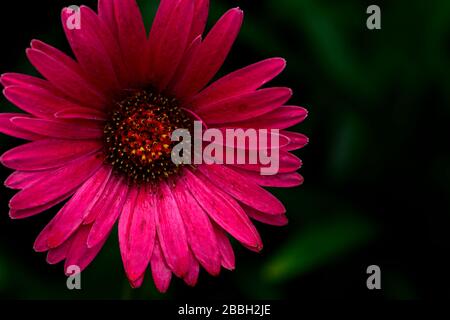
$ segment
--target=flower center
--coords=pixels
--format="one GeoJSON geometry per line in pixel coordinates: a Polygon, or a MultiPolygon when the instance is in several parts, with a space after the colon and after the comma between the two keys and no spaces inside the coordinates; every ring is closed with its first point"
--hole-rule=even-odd
{"type": "Polygon", "coordinates": [[[171,135],[173,131],[180,128],[191,129],[192,122],[178,106],[177,101],[146,90],[142,90],[134,93],[118,103],[110,119],[106,124],[104,130],[104,139],[107,162],[113,165],[115,171],[124,174],[137,183],[155,182],[169,177],[177,173],[179,169],[179,165],[174,164],[171,159],[172,144],[171,135]]]}

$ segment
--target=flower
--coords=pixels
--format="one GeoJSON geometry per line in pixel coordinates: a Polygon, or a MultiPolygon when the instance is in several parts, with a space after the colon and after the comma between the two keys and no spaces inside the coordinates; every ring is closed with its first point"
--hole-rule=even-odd
{"type": "Polygon", "coordinates": [[[6,167],[16,170],[5,181],[6,186],[20,191],[10,200],[10,215],[14,220],[33,216],[64,202],[62,208],[38,236],[33,248],[39,252],[48,252],[47,261],[52,264],[65,260],[65,267],[76,265],[82,270],[96,257],[117,221],[120,250],[126,274],[133,288],[141,285],[149,266],[156,286],[161,292],[167,291],[173,273],[190,285],[195,285],[201,265],[211,275],[218,275],[222,267],[232,270],[235,266],[234,255],[227,233],[251,250],[258,251],[262,248],[261,239],[250,219],[273,225],[286,225],[285,206],[262,187],[293,187],[301,184],[303,179],[297,172],[302,162],[290,152],[307,144],[306,136],[284,130],[302,121],[308,115],[304,108],[285,105],[293,93],[287,88],[260,88],[285,69],[285,60],[278,58],[268,59],[241,69],[212,82],[229,52],[242,24],[243,14],[239,8],[228,10],[203,39],[209,4],[207,0],[162,0],[148,37],[135,0],[99,0],[98,14],[87,7],[79,8],[81,28],[70,28],[67,21],[75,11],[64,8],[62,14],[63,27],[76,59],[39,40],[33,40],[26,52],[30,61],[45,79],[10,72],[1,76],[5,98],[27,113],[0,113],[0,132],[30,141],[3,154],[1,161],[6,167]],[[280,129],[280,172],[272,176],[259,175],[260,165],[241,164],[231,165],[175,165],[168,156],[173,145],[168,137],[177,128],[189,127],[195,118],[209,128],[251,128],[280,129]]]}

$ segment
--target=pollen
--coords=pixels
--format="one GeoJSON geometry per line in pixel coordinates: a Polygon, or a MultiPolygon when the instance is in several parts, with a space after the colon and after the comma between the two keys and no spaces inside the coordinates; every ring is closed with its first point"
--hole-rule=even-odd
{"type": "Polygon", "coordinates": [[[170,138],[173,131],[177,129],[186,129],[191,130],[192,122],[186,114],[178,105],[177,99],[172,99],[148,90],[141,90],[133,93],[115,104],[110,119],[106,124],[104,130],[104,141],[106,157],[106,161],[111,164],[116,172],[123,174],[136,183],[153,183],[170,177],[178,173],[181,167],[174,164],[171,159],[171,154],[173,143],[170,138]]]}

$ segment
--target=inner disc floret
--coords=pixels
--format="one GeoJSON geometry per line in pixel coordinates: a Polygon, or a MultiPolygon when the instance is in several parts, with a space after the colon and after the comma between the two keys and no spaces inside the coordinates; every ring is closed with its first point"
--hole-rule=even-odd
{"type": "Polygon", "coordinates": [[[142,90],[133,93],[126,98],[116,103],[114,110],[104,129],[104,141],[107,162],[113,165],[115,171],[122,173],[135,182],[152,182],[167,178],[177,173],[180,165],[175,165],[170,158],[173,145],[171,135],[174,130],[181,128],[191,130],[192,122],[178,105],[176,99],[172,99],[148,90],[142,90]]]}

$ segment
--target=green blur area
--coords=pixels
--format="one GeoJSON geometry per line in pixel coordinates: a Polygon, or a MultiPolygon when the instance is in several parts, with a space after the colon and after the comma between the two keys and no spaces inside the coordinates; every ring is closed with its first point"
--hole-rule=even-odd
{"type": "MultiPolygon", "coordinates": [[[[179,279],[174,280],[168,293],[162,296],[156,292],[149,273],[141,289],[131,289],[124,275],[115,231],[93,263],[82,275],[82,291],[68,291],[62,265],[48,266],[44,255],[32,251],[34,238],[57,211],[53,210],[25,221],[11,221],[8,216],[8,200],[14,193],[2,187],[0,194],[0,297],[27,299],[233,299],[237,298],[260,299],[327,298],[410,299],[450,297],[449,287],[444,283],[449,249],[448,241],[450,181],[450,156],[448,145],[450,87],[450,2],[445,0],[425,1],[394,1],[378,2],[382,12],[382,30],[367,30],[366,25],[368,1],[298,0],[212,0],[209,28],[228,8],[239,6],[245,11],[245,21],[240,35],[220,75],[266,58],[280,55],[288,60],[287,69],[271,85],[291,87],[295,92],[291,104],[306,107],[309,111],[308,120],[292,129],[310,136],[310,145],[296,153],[305,163],[300,173],[305,177],[305,184],[299,188],[271,190],[286,206],[290,223],[285,227],[271,227],[256,223],[266,247],[258,255],[234,243],[237,261],[235,272],[224,271],[216,279],[202,271],[196,288],[189,288],[179,279]],[[367,266],[380,265],[382,276],[382,291],[369,291],[366,286],[367,266]]],[[[44,10],[30,13],[29,28],[14,37],[1,63],[0,72],[12,71],[34,73],[23,52],[32,38],[38,38],[69,51],[58,22],[61,5],[84,3],[95,7],[95,1],[83,1],[60,1],[57,6],[49,0],[44,22],[35,16],[44,10]]],[[[148,27],[157,7],[157,1],[141,0],[140,4],[148,27]]],[[[1,135],[0,149],[2,153],[21,142],[1,135]]],[[[0,99],[1,112],[17,110],[4,99],[0,99]]],[[[0,172],[2,181],[11,172],[2,167],[0,172]]],[[[18,7],[9,15],[20,16],[18,7]]]]}

